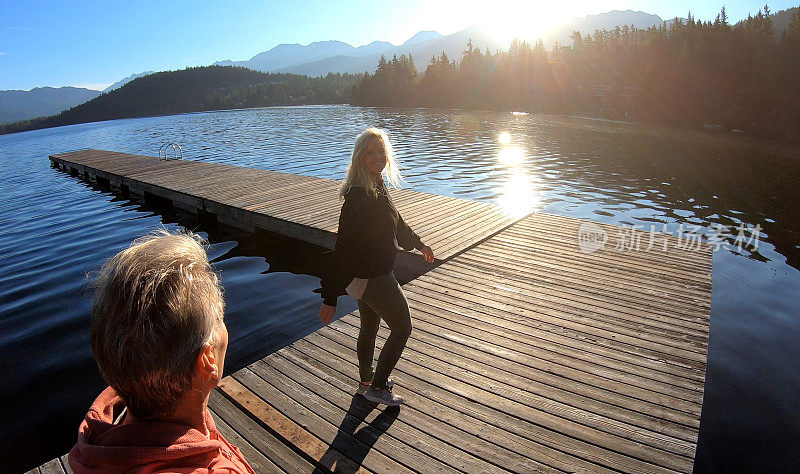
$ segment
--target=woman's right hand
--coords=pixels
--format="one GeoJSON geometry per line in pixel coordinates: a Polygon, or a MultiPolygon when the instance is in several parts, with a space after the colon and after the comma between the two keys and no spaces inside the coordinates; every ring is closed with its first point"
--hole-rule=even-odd
{"type": "Polygon", "coordinates": [[[334,315],[336,310],[336,306],[331,306],[323,303],[320,308],[319,314],[322,321],[326,325],[330,323],[334,315]]]}
{"type": "Polygon", "coordinates": [[[434,261],[435,257],[434,256],[433,251],[430,246],[424,245],[423,244],[423,248],[419,250],[421,251],[426,262],[431,263],[434,261]]]}

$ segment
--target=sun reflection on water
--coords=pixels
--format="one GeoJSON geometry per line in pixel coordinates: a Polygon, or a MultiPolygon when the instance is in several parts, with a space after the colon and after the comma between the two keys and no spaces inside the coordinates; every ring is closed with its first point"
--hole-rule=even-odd
{"type": "Polygon", "coordinates": [[[537,181],[523,169],[515,169],[508,177],[502,187],[498,202],[505,214],[510,217],[517,218],[522,217],[535,210],[539,207],[540,199],[540,191],[537,181]]]}
{"type": "Polygon", "coordinates": [[[506,215],[513,218],[520,218],[537,209],[540,204],[539,178],[530,173],[527,165],[528,157],[526,151],[520,146],[511,144],[512,138],[509,132],[501,132],[497,138],[502,147],[497,154],[497,161],[502,167],[502,173],[506,177],[499,194],[498,203],[506,215]]]}
{"type": "Polygon", "coordinates": [[[508,166],[519,166],[523,164],[525,160],[525,151],[519,146],[512,145],[502,148],[498,154],[498,161],[502,164],[508,166]]]}

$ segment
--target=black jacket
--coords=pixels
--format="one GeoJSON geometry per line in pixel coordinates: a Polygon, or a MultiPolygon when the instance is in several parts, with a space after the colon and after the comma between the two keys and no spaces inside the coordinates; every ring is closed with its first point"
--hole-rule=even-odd
{"type": "Polygon", "coordinates": [[[325,256],[327,270],[322,279],[322,296],[325,303],[335,307],[337,297],[345,293],[345,288],[355,277],[367,279],[385,274],[393,271],[396,257],[401,247],[403,250],[421,249],[423,245],[419,237],[404,221],[395,207],[384,184],[381,180],[379,184],[377,198],[372,198],[361,186],[354,186],[345,194],[339,221],[338,233],[335,250],[325,256]]]}

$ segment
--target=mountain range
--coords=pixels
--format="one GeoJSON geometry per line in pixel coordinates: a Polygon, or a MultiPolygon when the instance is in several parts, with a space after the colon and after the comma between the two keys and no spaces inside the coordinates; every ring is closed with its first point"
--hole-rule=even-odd
{"type": "MultiPolygon", "coordinates": [[[[402,44],[396,46],[386,42],[376,41],[358,48],[339,41],[321,41],[304,46],[297,44],[282,44],[244,61],[219,61],[214,65],[235,65],[261,71],[295,73],[313,76],[325,75],[329,72],[340,73],[360,73],[374,71],[381,54],[390,59],[393,55],[410,54],[414,57],[418,72],[424,72],[432,55],[439,56],[443,51],[451,59],[460,59],[468,41],[472,41],[473,46],[482,50],[487,48],[491,51],[508,48],[509,44],[498,39],[493,32],[482,26],[475,26],[444,36],[434,31],[421,31],[402,44]]],[[[555,40],[563,44],[571,44],[570,35],[576,30],[585,35],[599,29],[625,25],[632,25],[640,29],[663,24],[659,16],[637,11],[628,10],[610,12],[573,19],[541,37],[549,47],[555,40]]],[[[539,37],[521,38],[535,42],[539,37]]]]}
{"type": "Polygon", "coordinates": [[[56,114],[62,111],[90,100],[100,95],[99,91],[68,86],[59,88],[47,87],[38,87],[29,91],[15,90],[0,91],[0,123],[12,122],[36,117],[56,114]]]}
{"type": "Polygon", "coordinates": [[[119,88],[123,86],[129,82],[139,77],[155,73],[155,71],[148,71],[140,73],[131,75],[111,85],[103,90],[102,93],[106,93],[119,88]]]}
{"type": "MultiPolygon", "coordinates": [[[[383,54],[396,46],[388,42],[376,41],[359,47],[355,47],[340,41],[319,41],[305,46],[297,44],[281,44],[267,51],[258,54],[249,60],[245,61],[233,61],[227,60],[213,63],[220,66],[232,65],[245,67],[256,70],[282,72],[298,72],[285,70],[298,65],[317,62],[331,58],[339,57],[362,58],[383,54]]],[[[432,31],[421,31],[400,46],[405,47],[433,39],[441,38],[442,34],[432,31]]],[[[327,72],[341,72],[332,70],[327,72]]]]}

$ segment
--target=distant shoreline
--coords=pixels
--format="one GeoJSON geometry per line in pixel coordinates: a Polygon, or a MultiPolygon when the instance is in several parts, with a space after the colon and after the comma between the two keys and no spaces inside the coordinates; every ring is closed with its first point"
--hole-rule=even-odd
{"type": "MultiPolygon", "coordinates": [[[[696,139],[707,139],[711,138],[743,140],[751,144],[755,144],[782,149],[786,147],[796,147],[798,141],[773,137],[766,137],[748,133],[735,133],[730,130],[709,129],[675,124],[667,124],[638,121],[623,121],[601,117],[595,117],[587,115],[557,114],[526,112],[526,115],[557,120],[579,120],[614,125],[637,127],[636,133],[663,134],[673,132],[693,132],[696,139]]],[[[505,114],[511,114],[515,111],[502,111],[490,109],[480,109],[456,107],[417,107],[395,106],[365,106],[346,103],[327,104],[321,103],[311,104],[274,105],[255,107],[243,107],[219,109],[213,109],[117,118],[39,128],[17,132],[0,133],[0,136],[13,135],[19,133],[78,125],[83,125],[115,121],[119,120],[140,119],[219,112],[231,112],[263,109],[296,108],[354,107],[363,108],[383,108],[409,110],[417,109],[424,110],[439,110],[473,112],[483,112],[505,114]]]]}

